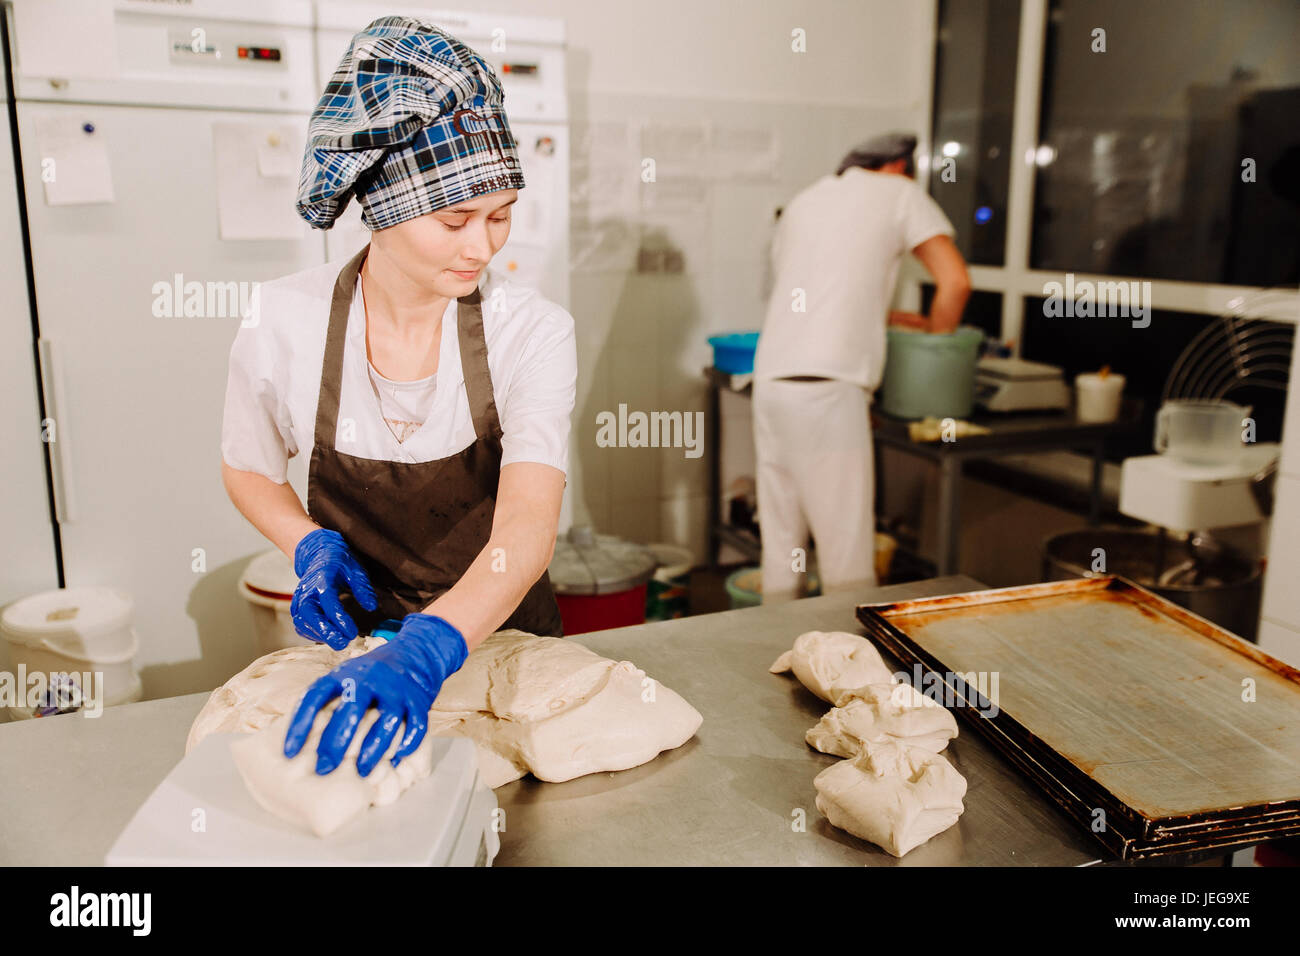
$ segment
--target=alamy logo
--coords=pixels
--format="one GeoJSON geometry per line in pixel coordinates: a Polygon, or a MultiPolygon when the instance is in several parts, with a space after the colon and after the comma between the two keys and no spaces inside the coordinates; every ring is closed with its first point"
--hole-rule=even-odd
{"type": "Polygon", "coordinates": [[[151,894],[147,892],[117,893],[81,893],[77,885],[73,885],[68,893],[56,893],[51,897],[50,925],[56,927],[131,927],[135,936],[148,936],[151,930],[151,894]]]}
{"type": "Polygon", "coordinates": [[[619,403],[617,416],[613,411],[600,411],[596,417],[597,430],[596,443],[598,447],[632,447],[670,447],[685,448],[685,458],[698,458],[703,454],[702,439],[704,428],[704,412],[629,411],[626,403],[619,403]]]}
{"type": "Polygon", "coordinates": [[[34,717],[79,710],[87,719],[102,716],[104,699],[104,672],[48,672],[37,670],[28,673],[25,663],[19,663],[16,672],[0,671],[0,706],[30,710],[34,717]]]}
{"type": "Polygon", "coordinates": [[[1132,328],[1145,328],[1150,325],[1151,297],[1150,282],[1125,281],[1119,282],[1104,281],[1095,283],[1089,280],[1075,281],[1074,273],[1066,273],[1064,284],[1052,280],[1043,285],[1043,315],[1050,318],[1097,317],[1134,317],[1132,328]]]}
{"type": "MultiPolygon", "coordinates": [[[[259,283],[246,281],[228,282],[185,280],[183,274],[175,273],[171,282],[161,281],[154,283],[150,290],[153,294],[152,315],[159,318],[242,318],[248,314],[259,283]]],[[[245,319],[243,324],[257,325],[256,321],[245,319]]]]}
{"type": "Polygon", "coordinates": [[[893,675],[897,683],[894,693],[894,702],[900,705],[909,704],[912,691],[921,696],[923,706],[943,706],[950,709],[963,706],[976,711],[986,718],[996,717],[1001,710],[998,704],[1000,672],[945,672],[927,671],[918,662],[911,673],[900,671],[893,675]]]}

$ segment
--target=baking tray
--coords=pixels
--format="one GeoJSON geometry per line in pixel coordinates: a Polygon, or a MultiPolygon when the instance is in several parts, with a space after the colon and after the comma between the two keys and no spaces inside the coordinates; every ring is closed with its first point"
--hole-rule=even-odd
{"type": "Polygon", "coordinates": [[[1300,672],[1201,617],[1116,575],[863,606],[856,613],[869,635],[910,670],[919,666],[924,685],[951,695],[944,702],[1045,791],[1058,806],[1124,860],[1252,844],[1300,832],[1300,672]]]}

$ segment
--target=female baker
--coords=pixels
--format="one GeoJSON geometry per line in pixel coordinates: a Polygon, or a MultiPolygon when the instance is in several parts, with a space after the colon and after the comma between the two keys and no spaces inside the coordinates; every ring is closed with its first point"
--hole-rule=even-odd
{"type": "Polygon", "coordinates": [[[230,498],[252,524],[291,558],[299,580],[290,609],[298,633],[338,649],[388,618],[396,635],[312,684],[291,721],[284,748],[287,758],[299,753],[321,709],[342,694],[317,746],[317,774],[337,767],[370,706],[380,711],[358,753],[357,770],[367,776],[405,727],[392,764],[413,752],[426,734],[428,712],[444,681],[488,634],[504,626],[560,637],[559,609],[546,571],[554,546],[565,476],[570,415],[575,398],[576,358],[573,319],[563,308],[488,271],[488,263],[509,237],[511,208],[524,184],[497,77],[487,62],[455,38],[418,19],[382,17],[354,37],[311,117],[297,208],[312,226],[328,229],[354,195],[372,241],[343,267],[319,266],[263,285],[232,347],[222,436],[223,476],[230,498]],[[286,460],[311,444],[306,512],[286,478],[286,460]]]}

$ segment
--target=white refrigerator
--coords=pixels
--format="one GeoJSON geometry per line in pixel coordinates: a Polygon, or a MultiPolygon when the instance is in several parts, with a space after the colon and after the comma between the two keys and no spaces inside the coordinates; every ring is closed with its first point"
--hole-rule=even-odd
{"type": "MultiPolygon", "coordinates": [[[[147,698],[211,689],[257,654],[251,612],[235,588],[247,557],[270,546],[228,501],[220,475],[220,432],[229,350],[254,284],[320,264],[325,256],[323,236],[297,218],[293,205],[308,115],[317,97],[312,5],[304,0],[197,0],[183,5],[127,0],[90,4],[57,0],[13,0],[9,35],[45,408],[58,433],[51,446],[51,481],[65,586],[113,585],[133,595],[140,649],[137,659],[147,698]]],[[[48,496],[30,480],[36,463],[24,445],[23,481],[5,507],[30,510],[28,537],[35,535],[48,496]]],[[[29,419],[36,403],[30,379],[20,374],[4,384],[29,419]]],[[[46,553],[29,544],[35,576],[26,586],[48,582],[46,553]]],[[[15,299],[6,298],[5,335],[15,339],[15,299]]]]}

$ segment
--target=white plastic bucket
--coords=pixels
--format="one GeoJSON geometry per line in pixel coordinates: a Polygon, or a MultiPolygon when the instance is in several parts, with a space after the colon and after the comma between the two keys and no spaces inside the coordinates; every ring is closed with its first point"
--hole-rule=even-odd
{"type": "Polygon", "coordinates": [[[314,643],[298,634],[294,628],[290,612],[291,602],[298,578],[289,559],[277,549],[258,555],[247,566],[238,583],[238,591],[251,605],[258,645],[262,654],[289,647],[308,646],[314,643]]]}
{"type": "MultiPolygon", "coordinates": [[[[141,700],[142,686],[133,661],[140,645],[133,626],[134,602],[129,593],[110,587],[81,587],[42,592],[17,601],[6,608],[0,618],[0,632],[7,641],[15,678],[21,667],[26,674],[44,673],[48,682],[52,673],[71,673],[79,677],[85,672],[103,672],[103,707],[141,700]]],[[[33,716],[25,698],[7,710],[12,719],[24,719],[33,716]]],[[[15,684],[21,698],[28,687],[15,684]]],[[[83,692],[97,689],[82,687],[83,692]]]]}

